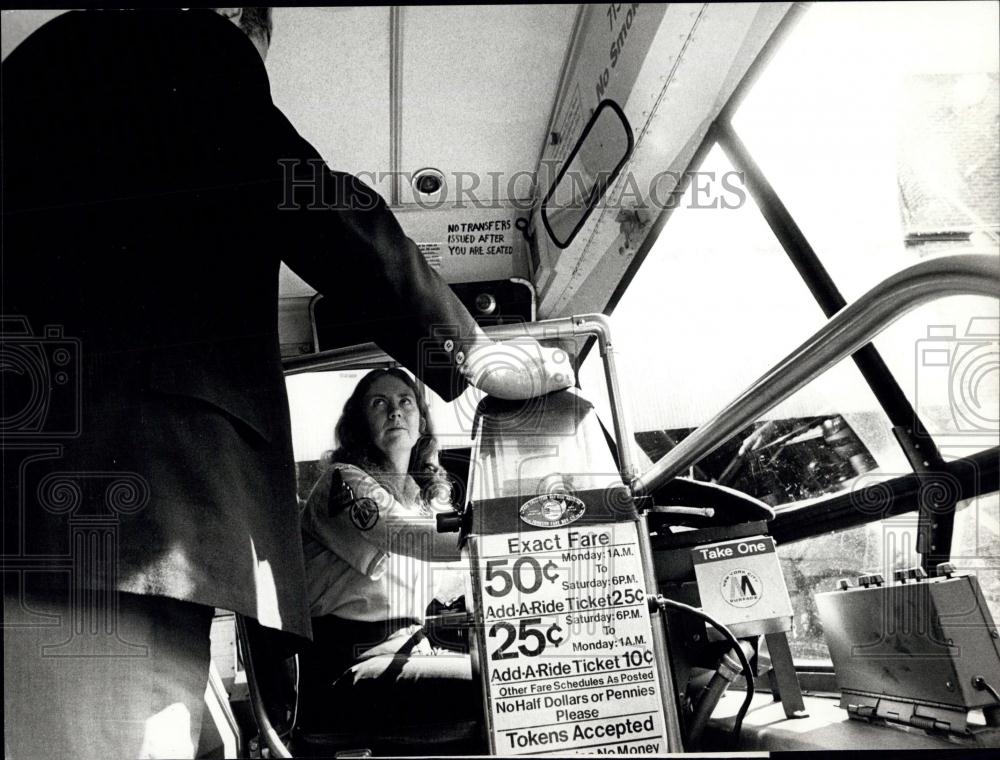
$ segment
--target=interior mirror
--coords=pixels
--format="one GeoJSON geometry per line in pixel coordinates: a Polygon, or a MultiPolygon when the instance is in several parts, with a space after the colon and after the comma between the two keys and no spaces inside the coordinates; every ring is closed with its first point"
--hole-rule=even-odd
{"type": "Polygon", "coordinates": [[[550,238],[559,248],[565,248],[571,243],[591,211],[617,176],[634,148],[632,131],[621,108],[612,100],[604,100],[598,106],[542,202],[541,209],[542,220],[550,238]]]}

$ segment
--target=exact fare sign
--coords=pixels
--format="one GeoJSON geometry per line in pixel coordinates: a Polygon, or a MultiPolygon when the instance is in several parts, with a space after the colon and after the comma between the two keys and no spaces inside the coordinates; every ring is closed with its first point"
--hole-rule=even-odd
{"type": "Polygon", "coordinates": [[[487,683],[491,735],[495,754],[661,754],[667,751],[657,665],[653,653],[651,628],[635,524],[630,522],[596,526],[568,527],[528,533],[485,536],[479,541],[479,595],[484,627],[482,655],[487,683]]]}

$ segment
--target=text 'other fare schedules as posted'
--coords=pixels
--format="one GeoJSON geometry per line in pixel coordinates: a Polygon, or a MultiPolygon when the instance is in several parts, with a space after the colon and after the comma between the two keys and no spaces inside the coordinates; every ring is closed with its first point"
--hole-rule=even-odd
{"type": "Polygon", "coordinates": [[[483,536],[481,547],[481,588],[485,634],[486,664],[493,737],[498,755],[583,753],[596,754],[652,754],[666,752],[663,711],[635,523],[627,522],[595,526],[558,528],[524,534],[483,536]]]}

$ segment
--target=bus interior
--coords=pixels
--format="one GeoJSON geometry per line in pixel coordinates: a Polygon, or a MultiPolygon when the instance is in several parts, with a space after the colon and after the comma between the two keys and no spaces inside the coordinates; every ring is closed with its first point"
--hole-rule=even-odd
{"type": "MultiPolygon", "coordinates": [[[[998,493],[1000,341],[1000,5],[994,2],[765,3],[726,3],[279,7],[266,64],[275,103],[332,168],[358,175],[385,198],[404,230],[492,336],[532,335],[565,348],[578,375],[571,411],[550,398],[537,417],[572,429],[554,444],[565,458],[561,488],[587,490],[614,484],[637,511],[650,550],[646,592],[664,601],[652,621],[666,630],[658,647],[667,725],[658,744],[636,744],[615,753],[871,749],[941,752],[1000,746],[1000,497],[998,493]],[[789,606],[759,625],[737,624],[728,689],[709,680],[731,644],[704,621],[678,610],[699,609],[697,546],[757,539],[772,541],[789,606]],[[973,608],[939,613],[935,594],[914,621],[892,619],[885,606],[859,613],[862,595],[962,582],[973,608]],[[858,657],[867,613],[893,628],[872,655],[858,657]],[[925,638],[948,640],[932,653],[911,651],[925,638]]],[[[270,662],[251,622],[219,609],[212,632],[213,670],[200,757],[520,754],[545,749],[484,739],[479,725],[470,745],[443,735],[356,737],[342,725],[325,736],[303,736],[296,726],[294,662],[270,662]]],[[[346,324],[330,319],[322,296],[286,268],[281,269],[279,318],[300,500],[308,498],[347,396],[369,368],[395,365],[366,335],[364,313],[346,324]]],[[[486,459],[501,467],[488,432],[518,438],[477,390],[447,404],[427,391],[463,539],[481,528],[491,497],[486,459]]],[[[466,561],[436,574],[432,610],[444,646],[475,651],[477,618],[466,561]]],[[[59,11],[4,10],[3,55],[59,11]]],[[[562,754],[602,750],[561,744],[562,754]]]]}

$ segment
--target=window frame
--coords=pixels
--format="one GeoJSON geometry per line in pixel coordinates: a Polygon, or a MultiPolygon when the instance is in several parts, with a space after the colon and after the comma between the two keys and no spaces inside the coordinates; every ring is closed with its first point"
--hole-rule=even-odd
{"type": "MultiPolygon", "coordinates": [[[[780,511],[771,525],[771,532],[780,543],[791,542],[876,521],[892,515],[915,511],[919,512],[919,546],[925,571],[932,573],[936,564],[950,560],[957,501],[997,491],[1000,468],[1000,446],[946,463],[913,406],[873,343],[869,343],[850,356],[893,427],[895,437],[914,472],[850,493],[833,494],[805,505],[780,511]],[[961,487],[961,494],[946,512],[919,497],[921,485],[937,477],[955,478],[961,487]],[[857,499],[884,494],[888,488],[893,497],[885,515],[860,515],[853,507],[857,499]],[[932,554],[926,546],[938,547],[932,554]]],[[[779,49],[810,8],[807,4],[796,3],[790,8],[711,124],[682,176],[677,192],[686,192],[692,173],[718,144],[736,170],[743,173],[746,186],[775,237],[827,318],[848,304],[803,232],[737,133],[732,120],[744,99],[770,64],[779,49]]],[[[668,206],[660,211],[626,271],[602,312],[611,315],[670,219],[673,209],[668,206]]],[[[592,338],[584,345],[576,364],[578,370],[593,344],[592,338]]]]}

